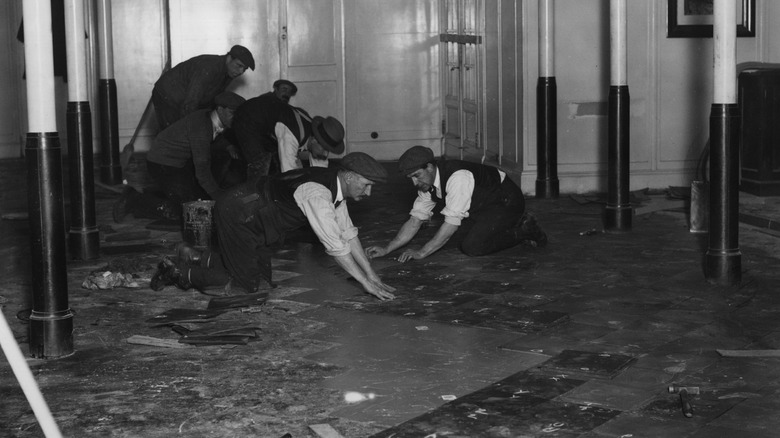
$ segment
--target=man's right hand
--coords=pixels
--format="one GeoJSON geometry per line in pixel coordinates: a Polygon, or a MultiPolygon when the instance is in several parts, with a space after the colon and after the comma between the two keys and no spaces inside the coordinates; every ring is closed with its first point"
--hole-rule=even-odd
{"type": "Polygon", "coordinates": [[[392,287],[383,283],[369,280],[364,286],[365,291],[372,295],[381,300],[391,300],[395,298],[395,294],[390,293],[396,289],[392,287]]]}
{"type": "Polygon", "coordinates": [[[366,257],[370,259],[381,257],[385,256],[388,252],[386,248],[377,246],[370,246],[372,247],[367,247],[365,250],[366,257]]]}

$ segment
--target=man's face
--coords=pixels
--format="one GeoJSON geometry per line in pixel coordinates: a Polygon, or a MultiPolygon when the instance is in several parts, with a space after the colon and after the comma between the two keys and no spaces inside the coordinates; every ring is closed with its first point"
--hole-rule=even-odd
{"type": "Polygon", "coordinates": [[[430,163],[428,163],[425,168],[419,169],[406,176],[411,179],[414,185],[417,190],[425,192],[429,191],[433,185],[435,177],[435,167],[430,163]]]}
{"type": "Polygon", "coordinates": [[[287,103],[289,103],[290,100],[295,94],[292,87],[286,84],[282,84],[274,88],[274,93],[277,98],[287,103]]]}
{"type": "Polygon", "coordinates": [[[365,178],[362,176],[353,172],[349,172],[345,178],[346,182],[346,186],[344,189],[344,196],[359,201],[362,199],[371,195],[371,190],[374,182],[365,178]]]}
{"type": "Polygon", "coordinates": [[[232,80],[242,75],[248,68],[240,59],[232,57],[228,54],[229,60],[227,64],[228,75],[232,80]]]}
{"type": "Polygon", "coordinates": [[[311,156],[317,159],[327,159],[329,155],[329,151],[324,148],[318,141],[315,136],[311,136],[308,142],[307,148],[311,156]]]}
{"type": "Polygon", "coordinates": [[[232,121],[234,117],[234,110],[224,107],[217,106],[217,114],[220,120],[226,129],[232,127],[232,121]]]}

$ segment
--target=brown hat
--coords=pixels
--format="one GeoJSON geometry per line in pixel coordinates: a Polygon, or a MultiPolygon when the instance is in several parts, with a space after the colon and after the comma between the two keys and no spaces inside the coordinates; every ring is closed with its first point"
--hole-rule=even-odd
{"type": "Polygon", "coordinates": [[[418,145],[412,147],[403,153],[399,160],[398,167],[399,165],[399,172],[406,176],[425,166],[429,163],[434,161],[434,153],[430,148],[418,145]]]}
{"type": "Polygon", "coordinates": [[[237,58],[243,62],[247,67],[253,70],[255,69],[255,62],[253,57],[250,51],[246,47],[239,45],[234,45],[230,50],[228,54],[233,58],[237,58]]]}
{"type": "Polygon", "coordinates": [[[245,99],[235,93],[229,91],[225,91],[217,95],[214,99],[215,105],[223,107],[234,110],[238,108],[242,104],[245,102],[245,99]]]}
{"type": "Polygon", "coordinates": [[[326,118],[315,116],[312,120],[312,133],[323,148],[335,154],[340,154],[344,152],[345,145],[343,141],[345,133],[343,125],[336,119],[330,116],[326,118]]]}
{"type": "Polygon", "coordinates": [[[292,94],[294,95],[296,94],[298,90],[296,85],[292,82],[288,80],[284,79],[279,79],[274,82],[272,87],[275,89],[282,85],[286,85],[292,88],[292,94]]]}
{"type": "Polygon", "coordinates": [[[376,182],[386,182],[388,174],[385,168],[372,157],[362,152],[353,152],[344,156],[341,160],[341,167],[359,174],[367,179],[376,182]]]}

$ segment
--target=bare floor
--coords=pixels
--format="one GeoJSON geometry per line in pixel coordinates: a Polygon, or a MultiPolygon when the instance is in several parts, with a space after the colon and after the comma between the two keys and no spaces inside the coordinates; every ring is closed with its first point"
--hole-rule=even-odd
{"type": "MultiPolygon", "coordinates": [[[[157,262],[181,240],[181,232],[148,228],[152,220],[131,218],[119,225],[111,220],[111,205],[118,195],[107,187],[95,189],[101,242],[100,259],[68,262],[68,302],[74,313],[74,355],[56,360],[27,360],[63,435],[74,437],[283,437],[326,436],[324,430],[346,437],[672,437],[772,437],[780,424],[780,357],[768,357],[780,348],[779,242],[769,222],[778,217],[777,199],[742,195],[740,237],[743,282],[735,287],[710,286],[702,274],[702,257],[708,245],[706,234],[690,234],[684,200],[668,198],[663,192],[637,192],[633,200],[636,212],[631,233],[600,233],[602,205],[598,196],[563,196],[554,201],[527,200],[550,239],[547,248],[517,247],[491,256],[469,259],[451,244],[426,260],[400,264],[391,258],[375,260],[375,267],[389,284],[398,287],[397,300],[381,303],[367,295],[335,265],[318,244],[294,239],[276,250],[274,278],[279,284],[265,305],[239,304],[208,313],[213,296],[169,287],[156,293],[147,286],[157,262]],[[138,286],[126,284],[107,289],[86,289],[95,273],[122,267],[131,271],[138,286]],[[179,344],[183,331],[241,334],[210,345],[179,344]],[[696,388],[690,419],[682,414],[680,396],[668,392],[669,385],[696,388]],[[160,319],[174,309],[198,313],[198,318],[160,319]],[[131,341],[149,337],[159,340],[160,347],[131,341]]],[[[24,353],[29,349],[26,319],[31,300],[30,227],[25,217],[24,160],[0,161],[0,274],[0,304],[24,353]]],[[[349,204],[364,246],[388,241],[406,218],[413,194],[410,183],[396,177],[363,202],[349,204]]],[[[40,437],[42,432],[7,361],[0,361],[0,436],[40,437]]],[[[147,184],[137,157],[129,182],[141,186],[147,184]]],[[[420,245],[436,230],[428,227],[413,243],[420,245]]]]}

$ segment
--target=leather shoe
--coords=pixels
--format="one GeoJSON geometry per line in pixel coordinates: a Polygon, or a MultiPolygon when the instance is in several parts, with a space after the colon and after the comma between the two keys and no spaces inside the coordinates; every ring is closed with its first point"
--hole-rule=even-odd
{"type": "Polygon", "coordinates": [[[547,237],[545,232],[540,228],[534,215],[529,213],[527,213],[522,216],[518,222],[520,232],[518,234],[522,239],[522,243],[534,247],[544,247],[547,243],[547,237]]]}
{"type": "Polygon", "coordinates": [[[180,242],[176,247],[178,259],[180,261],[187,265],[193,265],[200,266],[202,254],[202,252],[194,248],[185,242],[180,242]]]}
{"type": "Polygon", "coordinates": [[[150,288],[155,291],[161,290],[167,286],[171,285],[175,285],[179,288],[185,290],[190,289],[192,286],[187,279],[183,272],[182,268],[176,263],[166,256],[158,265],[158,269],[150,281],[150,288]]]}

